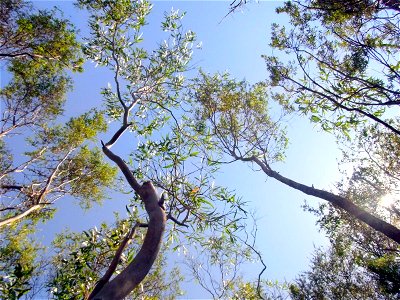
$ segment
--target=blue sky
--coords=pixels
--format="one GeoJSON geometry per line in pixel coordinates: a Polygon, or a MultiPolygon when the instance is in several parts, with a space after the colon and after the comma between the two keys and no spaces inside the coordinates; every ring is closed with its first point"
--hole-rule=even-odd
{"type": "MultiPolygon", "coordinates": [[[[275,15],[275,7],[283,2],[267,1],[249,4],[242,10],[224,18],[228,10],[229,2],[221,1],[156,1],[149,22],[148,31],[143,35],[148,44],[159,42],[157,35],[164,10],[169,11],[172,7],[188,12],[183,21],[185,28],[193,30],[202,42],[202,50],[194,52],[193,67],[200,67],[207,72],[228,71],[239,80],[244,78],[253,83],[264,80],[268,76],[261,54],[272,54],[272,50],[268,47],[270,26],[274,21],[283,25],[286,21],[283,15],[275,15]]],[[[244,163],[225,166],[216,183],[236,190],[256,213],[258,220],[258,237],[257,246],[263,254],[267,267],[265,279],[277,280],[292,279],[301,271],[306,270],[314,246],[325,245],[326,241],[317,230],[313,216],[307,212],[303,212],[301,206],[305,199],[311,204],[318,204],[317,200],[306,196],[266,177],[263,173],[254,171],[244,163]]],[[[290,143],[285,162],[275,166],[281,174],[309,185],[313,184],[316,188],[331,189],[340,175],[337,170],[337,160],[340,154],[333,136],[320,132],[304,117],[294,116],[286,122],[290,143]]],[[[59,202],[59,210],[54,219],[43,225],[42,234],[48,239],[68,226],[72,230],[82,230],[100,224],[102,220],[111,221],[113,217],[112,211],[117,210],[123,212],[126,202],[115,199],[106,202],[102,207],[98,206],[87,212],[83,212],[75,205],[64,199],[59,202]]],[[[109,75],[88,65],[85,72],[74,76],[74,91],[69,94],[66,109],[66,116],[79,114],[101,103],[100,88],[106,86],[112,79],[109,75]]],[[[39,1],[34,4],[40,7],[58,6],[73,23],[85,33],[85,15],[73,7],[70,1],[39,1]]],[[[201,293],[196,289],[186,296],[192,298],[208,297],[206,293],[201,293]]],[[[248,275],[248,279],[253,279],[258,269],[252,268],[248,275]]]]}

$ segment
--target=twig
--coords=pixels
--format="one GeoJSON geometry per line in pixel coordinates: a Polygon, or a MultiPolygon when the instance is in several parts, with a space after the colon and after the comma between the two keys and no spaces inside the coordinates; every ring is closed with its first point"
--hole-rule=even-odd
{"type": "Polygon", "coordinates": [[[169,219],[173,221],[175,223],[181,226],[188,227],[186,228],[190,227],[186,224],[179,221],[171,215],[171,214],[170,212],[167,216],[167,219],[169,219]]]}

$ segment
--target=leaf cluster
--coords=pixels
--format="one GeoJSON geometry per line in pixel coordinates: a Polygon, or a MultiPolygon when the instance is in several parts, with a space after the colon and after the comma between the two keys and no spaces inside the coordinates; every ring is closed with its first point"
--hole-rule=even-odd
{"type": "Polygon", "coordinates": [[[398,89],[399,67],[397,58],[399,53],[399,38],[398,15],[395,8],[377,1],[344,1],[336,2],[315,0],[302,2],[294,1],[287,2],[276,11],[289,16],[291,25],[287,27],[276,24],[272,26],[271,46],[286,54],[284,59],[274,56],[264,56],[270,76],[269,84],[279,87],[274,98],[290,110],[295,110],[310,117],[311,121],[317,123],[326,131],[340,131],[349,139],[351,130],[358,130],[365,122],[378,123],[399,135],[399,129],[390,123],[390,113],[398,104],[398,89]]]}
{"type": "Polygon", "coordinates": [[[36,254],[41,250],[41,246],[30,237],[30,235],[33,231],[31,226],[25,224],[23,225],[12,225],[5,230],[1,230],[0,234],[2,241],[0,249],[0,296],[5,299],[18,299],[29,292],[32,288],[31,281],[32,276],[41,276],[40,262],[36,254]]]}
{"type": "Polygon", "coordinates": [[[279,127],[278,121],[272,119],[268,105],[266,87],[265,83],[258,83],[254,85],[250,85],[245,81],[239,81],[229,78],[228,74],[207,75],[202,71],[198,78],[194,80],[194,92],[193,97],[195,100],[196,113],[199,129],[209,128],[211,134],[219,144],[223,152],[236,159],[240,157],[247,158],[254,156],[264,156],[271,162],[281,161],[284,157],[284,151],[288,141],[285,135],[285,131],[279,127]]]}

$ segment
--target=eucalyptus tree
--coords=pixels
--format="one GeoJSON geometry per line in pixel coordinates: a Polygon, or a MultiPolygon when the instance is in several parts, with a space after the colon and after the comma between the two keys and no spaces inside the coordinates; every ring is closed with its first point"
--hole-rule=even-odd
{"type": "Polygon", "coordinates": [[[292,297],[303,299],[312,292],[320,277],[328,283],[319,283],[320,293],[313,296],[335,295],[339,298],[366,295],[382,298],[386,296],[397,297],[398,281],[398,245],[400,241],[400,232],[398,228],[398,149],[399,123],[396,114],[399,92],[399,66],[397,58],[399,54],[399,7],[396,1],[296,1],[287,3],[277,11],[288,14],[290,22],[288,26],[273,25],[271,45],[277,53],[285,55],[264,56],[270,76],[266,82],[254,85],[230,79],[228,75],[202,75],[194,82],[198,90],[192,95],[198,101],[198,121],[202,128],[210,128],[229,161],[244,161],[273,178],[299,191],[328,201],[317,210],[308,208],[318,214],[320,225],[330,238],[333,246],[342,243],[347,249],[338,254],[334,249],[325,253],[323,260],[320,251],[313,262],[313,269],[298,280],[299,291],[293,284],[292,297]],[[343,142],[344,162],[350,162],[354,167],[352,176],[339,184],[337,193],[333,193],[302,184],[284,176],[274,170],[271,165],[282,158],[286,146],[285,133],[280,127],[278,119],[272,119],[266,102],[271,99],[277,101],[289,112],[299,112],[310,116],[311,121],[318,124],[325,130],[335,133],[343,142]],[[382,199],[390,197],[394,201],[386,209],[381,205],[382,199]],[[362,288],[368,286],[370,281],[377,288],[373,291],[362,288]],[[343,258],[351,268],[347,269],[338,263],[343,258]],[[340,282],[341,275],[348,278],[350,282],[340,282]],[[362,285],[353,284],[363,278],[362,285]],[[354,288],[346,290],[352,283],[354,288]]]}
{"type": "Polygon", "coordinates": [[[339,130],[348,137],[352,129],[358,130],[365,123],[377,123],[398,135],[400,134],[398,121],[392,117],[399,104],[399,87],[400,69],[398,58],[400,52],[399,43],[399,17],[400,9],[397,1],[363,1],[353,0],[336,2],[315,0],[316,1],[289,1],[277,9],[278,13],[286,14],[289,18],[290,26],[273,25],[271,45],[278,53],[284,53],[287,59],[281,59],[277,56],[264,56],[270,76],[269,83],[279,87],[280,92],[275,93],[275,98],[289,109],[293,109],[309,116],[312,121],[318,124],[325,130],[339,132],[339,130]]]}
{"type": "MultiPolygon", "coordinates": [[[[216,170],[210,156],[203,156],[204,149],[212,150],[213,143],[209,134],[198,135],[196,124],[192,117],[186,114],[191,105],[189,98],[185,98],[181,91],[185,84],[185,74],[188,70],[196,35],[191,31],[184,31],[181,21],[184,14],[174,10],[166,14],[161,26],[164,33],[164,41],[156,45],[154,50],[142,47],[144,27],[152,6],[148,1],[127,1],[80,0],[77,6],[88,11],[90,32],[84,47],[84,55],[98,66],[109,70],[111,81],[102,91],[105,118],[110,125],[109,140],[101,142],[104,155],[116,165],[123,175],[126,185],[119,187],[127,194],[132,194],[131,203],[141,211],[130,221],[131,227],[122,231],[116,240],[118,247],[110,248],[95,276],[90,275],[90,270],[81,268],[75,264],[76,249],[66,255],[71,261],[57,264],[52,291],[58,293],[70,290],[76,283],[81,287],[71,293],[76,296],[91,299],[121,299],[130,295],[143,282],[156,260],[162,247],[162,238],[166,231],[168,236],[167,245],[175,249],[187,243],[200,243],[207,237],[201,233],[213,229],[233,239],[236,231],[240,229],[241,221],[245,216],[241,201],[227,190],[213,184],[213,174],[216,170]],[[131,255],[128,263],[119,265],[133,235],[144,227],[146,231],[141,247],[135,255],[131,255]],[[136,141],[136,150],[124,147],[114,151],[114,145],[127,146],[122,142],[130,134],[130,141],[136,141]],[[123,150],[131,152],[126,160],[115,152],[123,150]],[[70,284],[64,285],[64,278],[74,278],[74,274],[80,276],[70,284]]],[[[98,250],[90,248],[91,258],[95,258],[98,250]]]]}
{"type": "Polygon", "coordinates": [[[217,74],[211,76],[204,73],[193,81],[196,89],[192,96],[197,100],[197,112],[199,127],[210,129],[221,150],[228,156],[227,161],[243,161],[257,167],[268,176],[286,185],[309,195],[325,200],[347,212],[352,217],[365,223],[394,241],[400,244],[400,230],[396,226],[374,214],[361,206],[356,204],[344,195],[340,195],[300,183],[284,176],[272,168],[272,164],[282,160],[287,142],[285,132],[281,127],[278,119],[274,119],[270,116],[267,98],[266,83],[261,83],[250,85],[244,81],[239,82],[230,78],[228,74],[221,75],[217,74]]]}
{"type": "Polygon", "coordinates": [[[70,90],[72,81],[68,75],[70,71],[81,71],[83,60],[80,49],[80,45],[76,38],[76,30],[68,20],[63,19],[57,11],[37,10],[29,2],[14,0],[8,0],[0,2],[0,62],[3,73],[3,85],[0,91],[0,98],[2,110],[0,121],[0,248],[0,296],[7,299],[16,299],[30,292],[43,272],[41,259],[37,254],[44,248],[31,236],[35,231],[35,225],[39,220],[44,221],[51,217],[55,209],[54,202],[67,194],[81,199],[81,206],[88,207],[94,201],[98,202],[104,198],[103,190],[112,183],[116,170],[103,161],[101,151],[90,147],[86,141],[93,138],[107,127],[100,113],[94,110],[72,118],[63,125],[56,120],[62,116],[66,93],[70,90]]]}
{"type": "MultiPolygon", "coordinates": [[[[350,132],[367,137],[374,134],[367,125],[379,125],[395,135],[399,135],[398,120],[393,113],[398,108],[399,86],[399,64],[397,58],[399,54],[399,23],[398,4],[391,1],[343,1],[335,3],[328,1],[290,1],[277,9],[277,13],[287,13],[290,22],[289,26],[273,25],[271,46],[279,53],[284,54],[279,56],[264,56],[270,76],[264,85],[268,87],[267,91],[261,93],[280,104],[290,112],[299,112],[310,115],[310,119],[326,130],[350,139],[350,132]]],[[[395,241],[400,243],[400,232],[397,227],[368,212],[345,197],[304,185],[283,176],[271,168],[271,163],[282,155],[284,133],[279,129],[278,122],[272,121],[265,104],[254,104],[268,101],[258,92],[260,85],[250,86],[243,82],[236,82],[223,76],[209,76],[204,74],[196,83],[200,88],[194,96],[199,101],[201,121],[207,120],[225,152],[235,160],[252,162],[269,176],[291,187],[313,196],[326,200],[348,212],[351,216],[363,221],[395,241]]]]}
{"type": "MultiPolygon", "coordinates": [[[[339,141],[343,148],[343,162],[354,167],[349,179],[344,178],[337,187],[339,194],[383,220],[398,227],[399,183],[398,163],[399,145],[399,119],[396,114],[399,104],[400,78],[398,57],[400,53],[399,42],[399,29],[400,6],[398,1],[315,1],[294,1],[285,3],[277,12],[286,14],[290,21],[290,26],[273,25],[271,46],[280,53],[285,53],[288,58],[285,62],[276,56],[265,56],[270,76],[269,84],[279,87],[273,97],[290,110],[302,113],[310,117],[311,121],[339,136],[339,141]]],[[[398,239],[390,239],[375,232],[351,216],[338,210],[336,205],[323,204],[316,211],[321,227],[330,237],[333,247],[344,240],[348,249],[344,257],[349,260],[378,286],[377,291],[395,298],[398,287],[398,239]]]]}
{"type": "Polygon", "coordinates": [[[66,94],[72,85],[66,70],[80,70],[83,59],[80,54],[80,46],[75,37],[75,30],[68,21],[57,17],[54,11],[36,11],[27,3],[20,1],[2,1],[0,61],[8,71],[9,80],[0,92],[1,104],[3,109],[0,126],[0,192],[1,196],[0,213],[0,228],[28,217],[41,218],[53,210],[53,203],[62,196],[68,194],[82,198],[82,206],[89,206],[92,200],[98,201],[103,198],[103,187],[111,184],[115,170],[102,161],[101,151],[86,146],[85,141],[93,138],[100,132],[105,130],[107,126],[100,113],[94,110],[71,119],[64,125],[57,124],[56,119],[62,115],[66,94]]]}
{"type": "MultiPolygon", "coordinates": [[[[321,228],[328,236],[332,246],[325,255],[323,253],[324,261],[317,261],[317,255],[313,262],[311,270],[302,274],[298,282],[302,293],[307,293],[315,280],[316,275],[323,265],[331,265],[333,268],[324,268],[326,275],[338,284],[329,284],[330,289],[344,291],[346,286],[340,278],[346,278],[360,284],[356,294],[364,295],[368,290],[367,286],[374,286],[373,293],[377,299],[397,299],[400,283],[399,273],[400,267],[398,258],[400,249],[399,245],[386,237],[381,235],[367,226],[329,204],[322,204],[317,209],[307,205],[306,209],[318,216],[318,223],[321,228]],[[339,266],[340,261],[345,261],[348,267],[339,266]],[[355,278],[349,273],[355,273],[355,278]]],[[[350,149],[345,148],[344,163],[355,163],[354,170],[349,179],[344,179],[336,186],[340,193],[358,205],[393,224],[398,225],[400,220],[399,208],[399,170],[397,166],[398,162],[399,137],[388,129],[384,129],[377,124],[368,129],[368,136],[361,133],[357,135],[350,149]]],[[[316,253],[320,257],[321,249],[316,253]]]]}
{"type": "Polygon", "coordinates": [[[357,264],[358,254],[354,252],[344,243],[337,243],[327,250],[318,249],[312,256],[310,270],[299,275],[289,287],[291,299],[398,299],[398,294],[393,294],[385,292],[368,270],[362,267],[357,264]]]}

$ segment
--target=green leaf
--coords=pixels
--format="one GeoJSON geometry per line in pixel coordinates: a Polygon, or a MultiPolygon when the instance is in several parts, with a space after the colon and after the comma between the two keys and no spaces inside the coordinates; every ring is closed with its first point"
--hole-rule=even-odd
{"type": "Polygon", "coordinates": [[[312,115],[311,117],[311,121],[315,123],[317,123],[321,121],[320,117],[316,116],[317,115],[312,115]]]}

